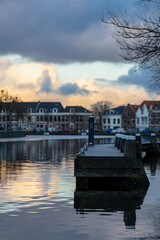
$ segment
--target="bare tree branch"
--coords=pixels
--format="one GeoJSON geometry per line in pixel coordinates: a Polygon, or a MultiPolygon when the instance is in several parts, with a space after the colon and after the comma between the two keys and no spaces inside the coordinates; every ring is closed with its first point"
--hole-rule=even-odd
{"type": "Polygon", "coordinates": [[[119,10],[119,16],[113,12],[108,10],[109,19],[102,19],[103,23],[111,24],[115,30],[115,34],[114,36],[122,51],[121,56],[127,61],[137,63],[140,65],[140,68],[150,70],[152,74],[154,81],[154,85],[158,84],[158,82],[160,86],[160,0],[140,0],[138,4],[148,4],[147,7],[153,7],[153,12],[135,19],[128,16],[127,11],[119,10]]]}

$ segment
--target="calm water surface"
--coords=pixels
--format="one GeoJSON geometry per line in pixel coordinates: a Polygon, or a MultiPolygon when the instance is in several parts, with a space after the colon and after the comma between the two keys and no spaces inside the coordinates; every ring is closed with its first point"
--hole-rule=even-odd
{"type": "Polygon", "coordinates": [[[122,239],[126,240],[139,239],[160,239],[160,163],[157,158],[145,163],[145,167],[150,183],[148,190],[121,192],[116,191],[94,192],[94,201],[92,192],[80,193],[75,192],[74,163],[74,157],[86,140],[80,140],[52,140],[36,141],[16,142],[0,143],[0,240],[57,240],[61,239],[72,240],[95,240],[117,240],[122,239]]]}

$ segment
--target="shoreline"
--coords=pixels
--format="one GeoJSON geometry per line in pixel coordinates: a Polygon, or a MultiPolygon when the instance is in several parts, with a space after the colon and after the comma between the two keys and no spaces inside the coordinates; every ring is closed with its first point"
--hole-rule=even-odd
{"type": "MultiPolygon", "coordinates": [[[[84,136],[86,135],[26,135],[26,137],[4,138],[0,138],[0,142],[12,142],[16,141],[14,142],[23,141],[34,141],[51,140],[58,140],[75,139],[87,139],[88,137],[88,135],[84,136]]],[[[94,137],[95,139],[102,138],[114,138],[116,137],[112,135],[112,136],[96,135],[94,137]]]]}

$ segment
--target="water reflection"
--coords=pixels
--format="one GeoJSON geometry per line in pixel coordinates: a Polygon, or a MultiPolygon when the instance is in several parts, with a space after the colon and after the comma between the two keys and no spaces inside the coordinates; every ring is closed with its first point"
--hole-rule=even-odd
{"type": "Polygon", "coordinates": [[[139,209],[142,204],[147,191],[147,189],[136,189],[125,191],[117,191],[113,189],[111,192],[111,190],[107,191],[75,191],[74,198],[74,207],[78,213],[84,214],[91,211],[96,212],[94,211],[102,212],[103,214],[111,212],[119,211],[123,211],[124,212],[123,217],[124,222],[127,229],[131,228],[135,228],[136,220],[136,210],[139,209]]]}
{"type": "Polygon", "coordinates": [[[143,157],[143,162],[144,166],[149,168],[150,170],[151,177],[152,176],[156,176],[156,173],[160,164],[160,157],[148,157],[150,158],[146,157],[144,159],[143,157]]]}
{"type": "MultiPolygon", "coordinates": [[[[150,177],[151,183],[144,202],[143,201],[147,189],[133,189],[119,190],[111,188],[103,191],[96,191],[94,190],[85,192],[75,191],[74,165],[74,157],[87,140],[71,140],[52,140],[25,142],[0,143],[0,222],[0,233],[1,231],[0,239],[24,240],[47,239],[47,240],[54,239],[58,240],[67,239],[99,240],[110,239],[122,240],[127,239],[153,239],[149,236],[155,236],[155,232],[159,234],[158,224],[159,218],[159,203],[160,195],[158,190],[160,178],[160,172],[157,171],[159,167],[156,168],[156,177],[150,177]],[[125,228],[133,228],[129,231],[125,228]],[[136,223],[136,230],[133,229],[136,223]]],[[[150,163],[146,163],[148,171],[150,171],[150,163]]],[[[101,140],[95,140],[100,142],[101,140]]]]}

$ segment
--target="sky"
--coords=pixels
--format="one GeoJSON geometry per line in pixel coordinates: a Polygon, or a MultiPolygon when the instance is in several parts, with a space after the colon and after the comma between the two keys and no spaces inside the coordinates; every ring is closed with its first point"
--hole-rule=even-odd
{"type": "MultiPolygon", "coordinates": [[[[156,99],[160,99],[150,88],[151,77],[145,72],[137,71],[137,67],[133,64],[125,62],[120,56],[120,51],[119,47],[114,39],[114,30],[112,26],[102,23],[101,19],[106,13],[106,0],[20,0],[0,0],[0,89],[5,88],[12,94],[19,95],[23,101],[60,101],[64,106],[69,105],[81,105],[88,108],[93,104],[99,101],[108,101],[112,102],[114,106],[125,105],[128,103],[135,104],[140,104],[143,100],[156,99]]],[[[138,12],[141,13],[142,9],[138,8],[134,0],[108,0],[109,6],[116,12],[120,8],[125,7],[129,15],[133,15],[138,12]]]]}

